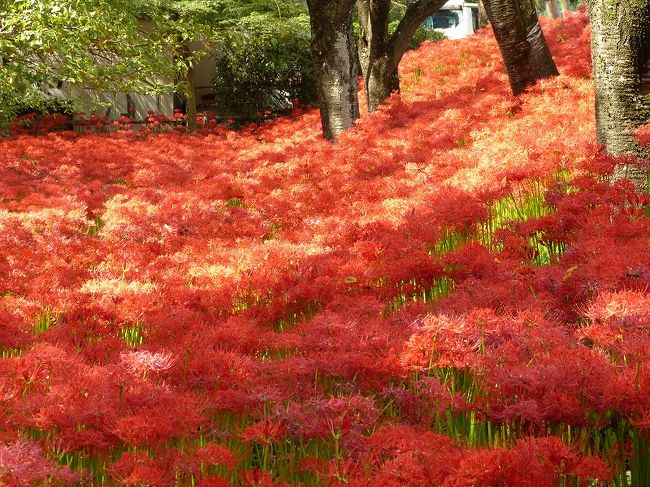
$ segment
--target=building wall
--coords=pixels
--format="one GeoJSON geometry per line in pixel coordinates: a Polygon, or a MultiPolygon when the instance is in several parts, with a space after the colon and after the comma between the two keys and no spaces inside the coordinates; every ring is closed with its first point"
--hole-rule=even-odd
{"type": "MultiPolygon", "coordinates": [[[[213,103],[215,98],[212,94],[212,81],[216,68],[215,53],[211,53],[198,60],[194,68],[194,74],[195,96],[198,111],[210,110],[214,109],[213,103]]],[[[198,49],[200,45],[196,44],[190,47],[198,49]]]]}
{"type": "MultiPolygon", "coordinates": [[[[73,99],[79,104],[79,110],[85,113],[84,118],[92,115],[99,116],[106,116],[111,120],[115,120],[124,115],[139,120],[145,119],[150,111],[159,114],[174,115],[174,93],[172,92],[156,95],[117,93],[108,93],[91,90],[67,84],[63,84],[60,88],[49,88],[45,91],[48,95],[65,99],[73,99]],[[134,109],[129,114],[129,108],[134,109]]],[[[211,84],[216,64],[211,54],[200,59],[194,69],[195,93],[199,111],[210,108],[213,100],[211,84]]],[[[150,21],[144,20],[141,22],[143,30],[150,31],[153,27],[150,21]]],[[[190,48],[195,49],[203,47],[198,43],[194,43],[190,48]]]]}
{"type": "Polygon", "coordinates": [[[90,90],[65,84],[59,88],[46,90],[49,95],[65,99],[75,99],[82,114],[81,117],[96,116],[106,116],[111,120],[115,120],[124,115],[141,121],[148,116],[148,112],[161,113],[170,115],[174,113],[173,100],[173,93],[168,93],[157,95],[131,94],[121,93],[112,94],[90,90]],[[134,111],[129,113],[129,103],[133,105],[134,111]]]}

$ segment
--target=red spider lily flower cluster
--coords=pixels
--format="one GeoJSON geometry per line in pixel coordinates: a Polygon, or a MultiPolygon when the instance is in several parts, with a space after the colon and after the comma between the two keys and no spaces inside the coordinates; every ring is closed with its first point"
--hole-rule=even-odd
{"type": "Polygon", "coordinates": [[[650,146],[650,124],[647,124],[637,129],[636,134],[638,138],[639,142],[642,146],[650,146]]]}
{"type": "Polygon", "coordinates": [[[216,123],[192,136],[173,131],[146,136],[140,132],[19,134],[0,143],[0,483],[35,486],[42,482],[120,485],[411,485],[555,485],[562,482],[604,482],[639,463],[650,425],[650,299],[650,232],[647,197],[625,181],[608,183],[616,161],[596,148],[587,18],[583,12],[543,24],[562,75],[539,83],[518,99],[512,98],[494,38],[488,30],[465,40],[428,44],[402,61],[402,92],[331,145],[321,140],[318,112],[309,110],[235,131],[216,123]]]}

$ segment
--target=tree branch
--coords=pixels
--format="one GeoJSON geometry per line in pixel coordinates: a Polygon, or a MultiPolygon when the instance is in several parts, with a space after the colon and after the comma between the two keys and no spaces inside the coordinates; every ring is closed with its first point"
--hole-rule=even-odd
{"type": "Polygon", "coordinates": [[[389,49],[392,58],[397,65],[408,48],[409,43],[417,29],[424,21],[428,17],[440,9],[446,2],[446,0],[419,0],[409,4],[404,15],[398,25],[396,30],[389,41],[389,49]]]}
{"type": "Polygon", "coordinates": [[[390,0],[370,0],[369,5],[369,51],[371,59],[376,59],[386,54],[385,50],[388,46],[384,45],[384,41],[388,36],[388,27],[390,10],[391,4],[390,0]]]}

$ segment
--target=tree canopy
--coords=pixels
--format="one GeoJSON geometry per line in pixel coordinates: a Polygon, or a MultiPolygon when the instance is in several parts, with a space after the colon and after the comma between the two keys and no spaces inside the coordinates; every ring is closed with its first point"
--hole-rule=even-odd
{"type": "Polygon", "coordinates": [[[0,87],[0,115],[7,115],[25,105],[36,106],[42,102],[42,92],[45,87],[67,83],[109,92],[120,91],[155,91],[163,88],[165,78],[171,79],[174,68],[167,54],[171,40],[155,30],[145,31],[129,1],[120,0],[72,0],[64,2],[57,0],[1,0],[3,15],[0,19],[0,75],[4,81],[0,87]]]}
{"type": "Polygon", "coordinates": [[[187,42],[216,37],[231,30],[292,17],[305,11],[302,4],[294,0],[155,0],[149,1],[103,0],[0,0],[3,15],[0,19],[0,73],[4,82],[0,87],[0,117],[8,117],[25,106],[36,107],[43,104],[43,90],[64,83],[106,92],[138,92],[153,93],[171,89],[193,60],[176,55],[187,42]]]}

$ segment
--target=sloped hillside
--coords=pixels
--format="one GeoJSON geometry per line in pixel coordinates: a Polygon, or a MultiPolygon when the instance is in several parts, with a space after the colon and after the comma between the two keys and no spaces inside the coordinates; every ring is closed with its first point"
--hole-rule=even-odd
{"type": "Polygon", "coordinates": [[[38,137],[24,136],[0,142],[0,480],[10,485],[69,484],[92,485],[367,485],[524,486],[577,485],[577,481],[646,478],[649,471],[647,428],[650,424],[650,296],[649,200],[625,181],[607,184],[614,161],[600,154],[595,144],[586,14],[579,13],[543,26],[562,76],[541,82],[520,98],[512,98],[493,36],[487,31],[465,40],[425,44],[402,61],[403,92],[377,113],[367,115],[334,146],[321,140],[316,110],[237,131],[219,127],[194,136],[172,133],[146,136],[128,131],[105,135],[58,133],[38,137]]]}

